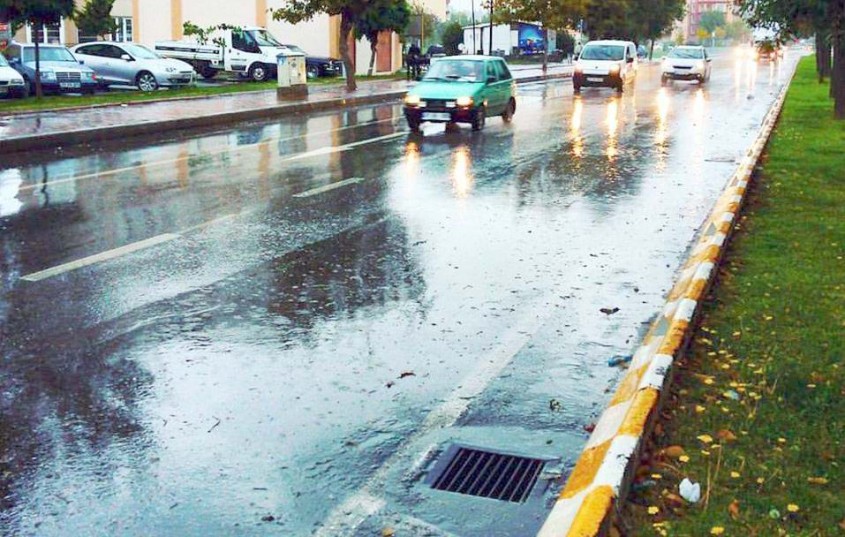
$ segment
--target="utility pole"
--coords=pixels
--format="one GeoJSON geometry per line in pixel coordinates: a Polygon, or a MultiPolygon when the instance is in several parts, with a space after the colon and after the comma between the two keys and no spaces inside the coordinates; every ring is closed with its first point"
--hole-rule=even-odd
{"type": "Polygon", "coordinates": [[[494,4],[494,0],[489,0],[489,19],[490,27],[489,40],[488,55],[493,55],[493,51],[492,47],[493,43],[493,18],[494,4]]]}
{"type": "Polygon", "coordinates": [[[475,0],[471,0],[471,9],[472,27],[473,47],[472,54],[476,54],[477,50],[476,41],[476,29],[475,8],[474,10],[475,4],[475,0]]]}

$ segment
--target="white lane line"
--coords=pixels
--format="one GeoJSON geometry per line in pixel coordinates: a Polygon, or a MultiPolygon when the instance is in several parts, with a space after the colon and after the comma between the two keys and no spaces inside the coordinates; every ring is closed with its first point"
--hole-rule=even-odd
{"type": "Polygon", "coordinates": [[[226,215],[183,229],[181,233],[183,234],[189,232],[199,230],[224,221],[230,220],[239,216],[247,214],[254,211],[249,211],[242,213],[235,213],[226,215]]]}
{"type": "Polygon", "coordinates": [[[116,258],[137,251],[179,238],[181,235],[168,233],[150,238],[77,260],[24,276],[20,279],[31,282],[36,282],[87,266],[104,261],[116,258]]]}
{"type": "MultiPolygon", "coordinates": [[[[213,150],[205,151],[199,154],[192,154],[188,156],[146,163],[85,174],[61,177],[49,180],[49,186],[93,178],[102,178],[147,167],[153,167],[174,164],[186,160],[208,156],[215,156],[229,152],[233,154],[271,142],[285,142],[352,129],[360,128],[388,122],[399,122],[402,118],[390,118],[360,124],[313,132],[301,135],[284,138],[280,137],[272,137],[253,144],[248,144],[236,147],[227,146],[213,150]]],[[[19,190],[24,191],[33,190],[43,186],[40,181],[30,185],[21,186],[19,190]]]]}
{"type": "Polygon", "coordinates": [[[383,509],[386,503],[379,495],[385,490],[384,484],[395,467],[412,467],[418,449],[417,444],[432,431],[454,425],[467,410],[473,401],[511,362],[525,345],[530,341],[556,309],[557,302],[551,303],[549,296],[558,296],[558,292],[540,297],[524,307],[526,314],[519,318],[514,326],[504,333],[498,344],[489,354],[479,357],[477,366],[442,403],[428,415],[418,430],[406,438],[404,442],[360,488],[333,509],[315,533],[315,537],[337,537],[353,535],[358,527],[370,516],[383,509]]]}
{"type": "Polygon", "coordinates": [[[349,179],[315,188],[293,195],[294,198],[305,198],[317,195],[337,189],[342,188],[346,186],[363,182],[366,179],[358,177],[354,177],[349,179]]]}
{"type": "Polygon", "coordinates": [[[292,156],[282,159],[283,162],[304,159],[316,156],[326,155],[347,150],[364,145],[407,136],[408,132],[405,131],[359,141],[339,146],[333,146],[325,147],[304,153],[292,156]]]}

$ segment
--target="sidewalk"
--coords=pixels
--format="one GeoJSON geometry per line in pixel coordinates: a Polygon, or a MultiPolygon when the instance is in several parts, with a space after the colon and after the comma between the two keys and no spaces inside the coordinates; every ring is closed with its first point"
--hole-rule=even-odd
{"type": "MultiPolygon", "coordinates": [[[[396,100],[402,96],[415,82],[391,80],[359,83],[357,91],[349,94],[342,85],[311,87],[307,99],[296,101],[280,101],[274,90],[156,101],[133,104],[110,105],[88,108],[17,114],[0,115],[0,154],[37,148],[41,149],[51,144],[67,146],[75,144],[162,132],[167,130],[206,127],[234,122],[268,118],[274,116],[396,100]]],[[[526,65],[514,66],[513,73],[518,84],[552,78],[563,78],[571,75],[571,66],[555,64],[550,66],[545,76],[540,66],[526,65]]]]}

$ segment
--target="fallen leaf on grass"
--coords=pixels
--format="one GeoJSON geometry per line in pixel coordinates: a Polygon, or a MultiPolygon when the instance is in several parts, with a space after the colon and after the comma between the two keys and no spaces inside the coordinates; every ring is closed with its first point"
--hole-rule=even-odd
{"type": "Polygon", "coordinates": [[[713,437],[707,434],[702,434],[697,437],[697,439],[704,443],[709,444],[713,443],[713,437]]]}
{"type": "Polygon", "coordinates": [[[796,504],[788,504],[787,509],[787,511],[791,513],[795,513],[799,511],[800,509],[798,505],[796,504]]]}
{"type": "Polygon", "coordinates": [[[739,515],[739,504],[738,500],[734,499],[731,503],[728,508],[729,513],[733,519],[737,519],[739,515]]]}
{"type": "Polygon", "coordinates": [[[720,440],[729,442],[734,441],[738,438],[735,435],[732,431],[726,429],[722,429],[717,432],[717,436],[720,440]]]}
{"type": "Polygon", "coordinates": [[[828,483],[828,479],[823,477],[808,477],[808,482],[812,484],[820,485],[824,485],[828,483]]]}
{"type": "Polygon", "coordinates": [[[657,506],[649,506],[647,512],[648,510],[648,514],[653,515],[654,515],[658,514],[660,510],[659,509],[657,506]]]}
{"type": "Polygon", "coordinates": [[[668,447],[663,450],[663,454],[668,457],[673,458],[678,458],[686,453],[681,446],[673,445],[668,447]]]}
{"type": "Polygon", "coordinates": [[[719,526],[715,526],[711,528],[710,534],[713,535],[720,535],[724,534],[724,528],[719,526]]]}

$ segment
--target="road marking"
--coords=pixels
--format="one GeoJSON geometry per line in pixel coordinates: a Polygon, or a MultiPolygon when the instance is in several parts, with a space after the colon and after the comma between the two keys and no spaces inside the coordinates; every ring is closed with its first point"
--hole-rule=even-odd
{"type": "Polygon", "coordinates": [[[214,224],[218,223],[238,217],[253,211],[243,213],[235,213],[226,215],[183,229],[181,233],[185,233],[202,229],[210,226],[214,224]]]}
{"type": "Polygon", "coordinates": [[[384,484],[390,475],[391,469],[399,465],[412,466],[416,453],[416,444],[432,431],[452,426],[463,416],[473,401],[511,362],[522,348],[530,341],[556,309],[557,303],[548,303],[559,294],[554,292],[541,297],[524,307],[527,314],[522,316],[511,329],[504,333],[498,345],[489,354],[479,358],[477,366],[442,403],[427,416],[417,431],[406,438],[404,443],[375,472],[364,485],[333,509],[315,533],[315,537],[335,537],[353,535],[358,527],[369,517],[383,508],[386,502],[379,497],[379,491],[385,490],[384,484]]]}
{"type": "Polygon", "coordinates": [[[181,235],[168,233],[126,245],[121,247],[97,254],[41,271],[24,276],[20,279],[31,282],[36,282],[87,266],[104,261],[116,258],[137,251],[179,238],[181,235]]]}
{"type": "MultiPolygon", "coordinates": [[[[220,155],[228,152],[235,153],[270,142],[284,142],[358,128],[389,122],[400,122],[402,117],[391,118],[320,131],[310,132],[306,134],[284,138],[271,137],[256,143],[233,147],[228,146],[214,150],[177,158],[158,161],[101,171],[80,175],[67,176],[49,180],[48,186],[88,179],[105,177],[146,167],[162,166],[202,157],[220,155]]],[[[21,186],[19,191],[27,191],[42,188],[44,184],[40,182],[29,185],[21,186]]]]}
{"type": "Polygon", "coordinates": [[[349,179],[315,188],[293,195],[294,198],[305,198],[317,195],[337,189],[350,185],[363,182],[366,179],[358,177],[354,177],[349,179]]]}
{"type": "Polygon", "coordinates": [[[404,131],[378,137],[363,140],[339,146],[333,146],[325,147],[304,153],[284,158],[282,162],[297,160],[344,151],[363,145],[408,136],[408,131],[404,131]]]}

